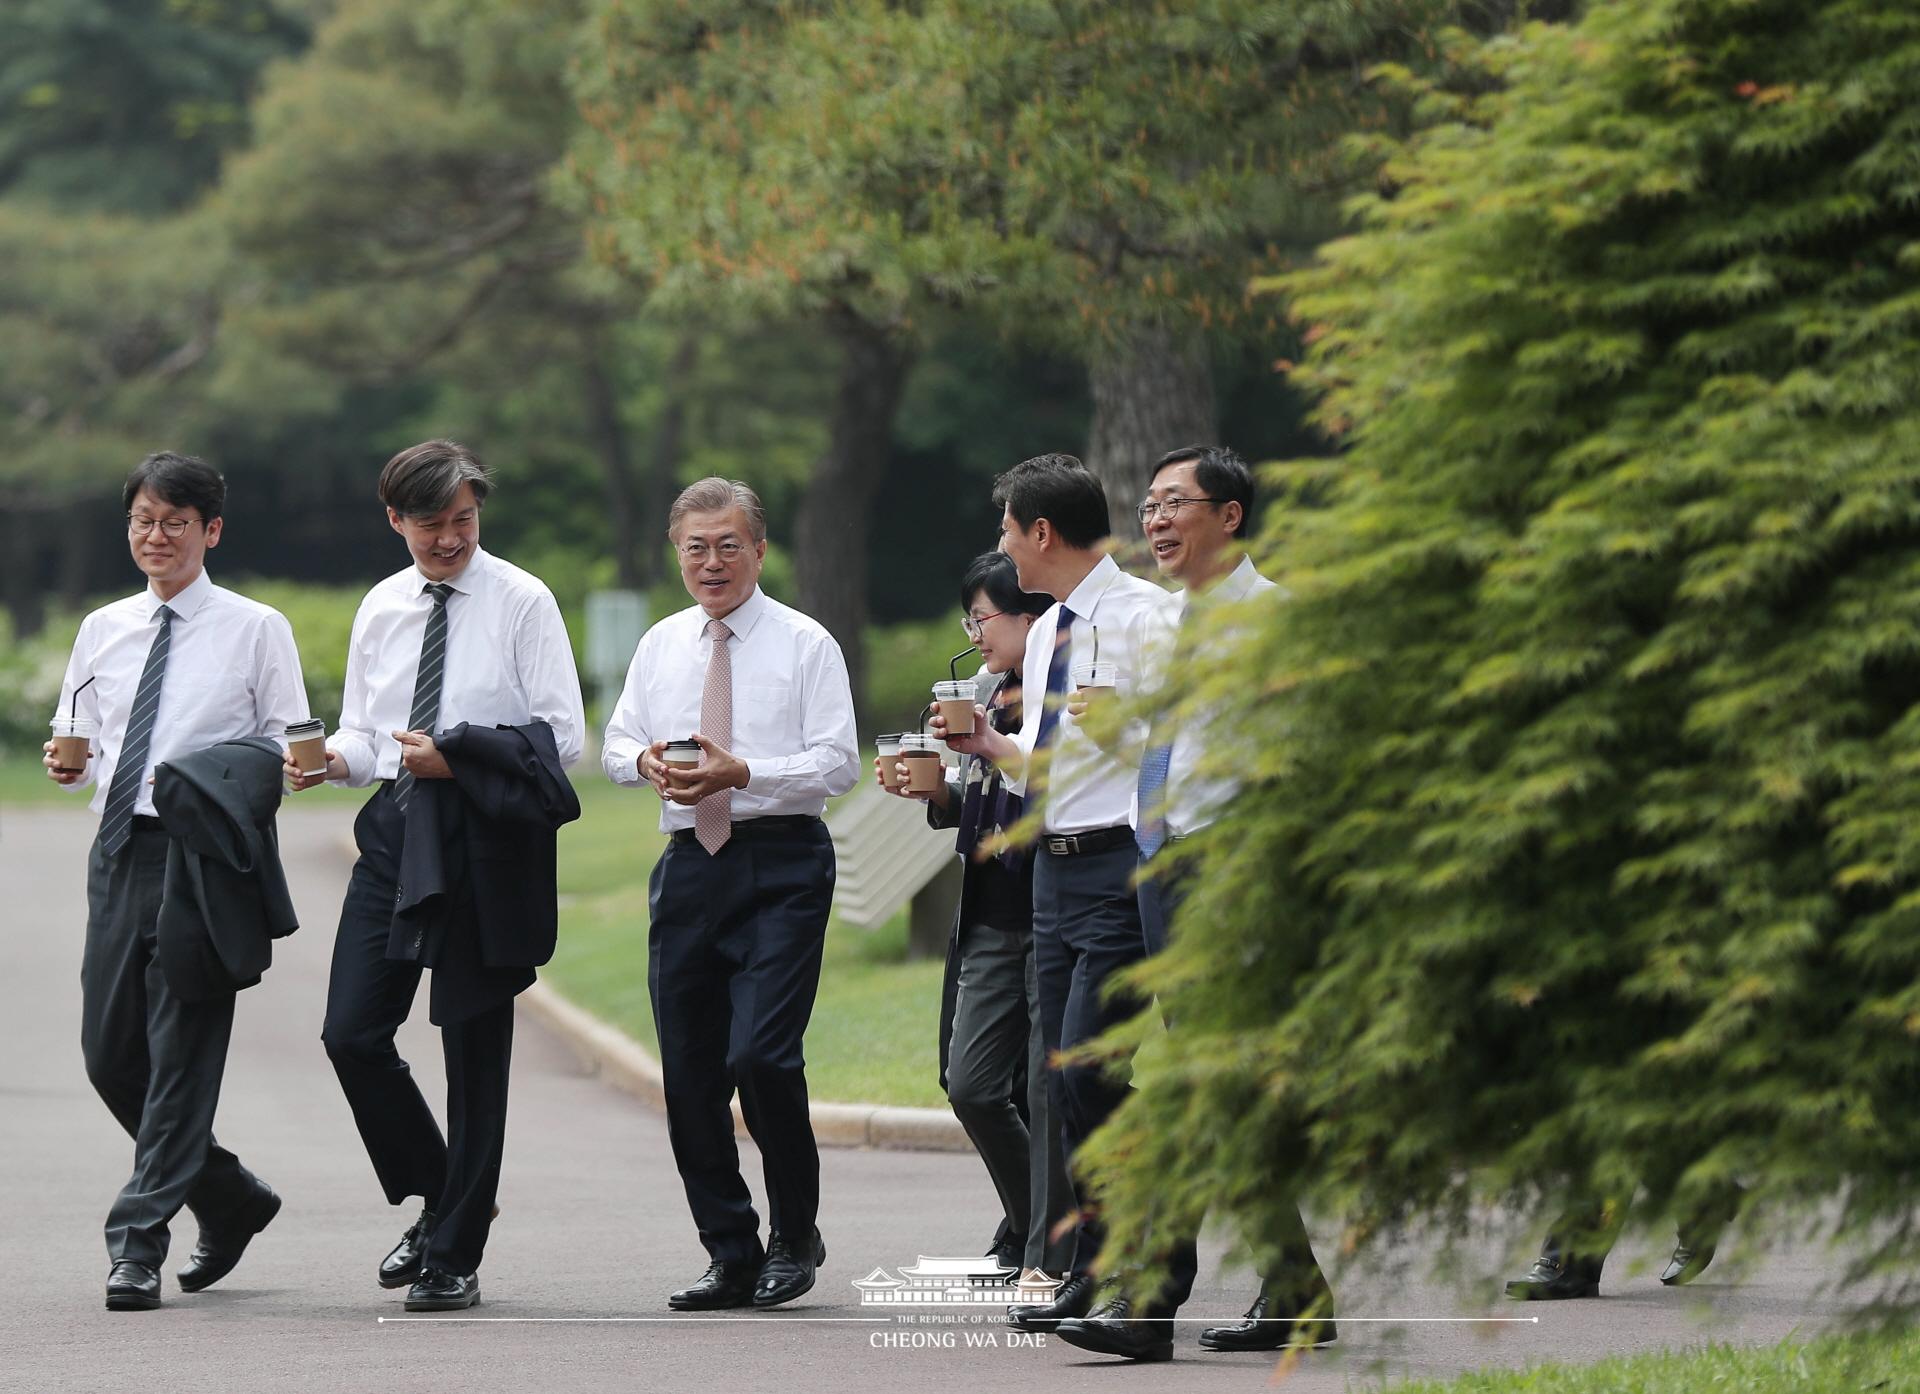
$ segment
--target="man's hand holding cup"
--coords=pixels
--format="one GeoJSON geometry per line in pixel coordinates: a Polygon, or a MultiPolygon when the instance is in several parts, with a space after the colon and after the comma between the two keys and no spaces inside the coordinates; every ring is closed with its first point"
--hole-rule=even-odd
{"type": "Polygon", "coordinates": [[[344,781],[349,777],[349,771],[345,761],[336,751],[328,748],[325,752],[325,770],[308,774],[302,771],[294,754],[290,750],[283,761],[283,771],[287,788],[292,792],[297,793],[330,781],[344,781]]]}
{"type": "MultiPolygon", "coordinates": [[[[691,806],[712,794],[726,789],[747,787],[751,771],[747,763],[695,731],[690,739],[700,747],[703,757],[699,764],[689,767],[661,763],[662,782],[656,784],[665,798],[682,805],[691,806]]],[[[658,748],[664,754],[664,742],[658,748]]]]}

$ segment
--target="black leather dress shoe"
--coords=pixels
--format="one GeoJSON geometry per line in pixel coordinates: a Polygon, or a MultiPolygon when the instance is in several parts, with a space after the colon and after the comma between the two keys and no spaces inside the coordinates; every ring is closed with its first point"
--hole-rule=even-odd
{"type": "Polygon", "coordinates": [[[1120,1298],[1109,1301],[1082,1318],[1065,1318],[1059,1321],[1055,1333],[1066,1343],[1082,1349],[1145,1363],[1170,1361],[1173,1353],[1172,1326],[1169,1319],[1135,1314],[1128,1299],[1120,1298]]]}
{"type": "Polygon", "coordinates": [[[239,1261],[252,1238],[266,1228],[282,1207],[281,1197],[264,1185],[251,1203],[230,1225],[218,1228],[201,1227],[196,1244],[184,1266],[177,1271],[177,1280],[182,1290],[190,1293],[202,1291],[230,1273],[239,1261]]]}
{"type": "Polygon", "coordinates": [[[770,1234],[766,1257],[760,1269],[751,1300],[755,1307],[766,1308],[779,1305],[799,1297],[814,1287],[817,1267],[826,1259],[825,1246],[818,1229],[814,1228],[806,1240],[797,1245],[778,1233],[770,1234]]]}
{"type": "Polygon", "coordinates": [[[381,1262],[378,1269],[378,1282],[381,1287],[389,1289],[411,1285],[421,1277],[424,1256],[437,1219],[431,1210],[423,1209],[415,1223],[404,1232],[399,1242],[381,1262]]]}
{"type": "Polygon", "coordinates": [[[757,1261],[714,1261],[699,1281],[690,1286],[671,1293],[668,1299],[669,1309],[687,1311],[728,1309],[751,1305],[761,1268],[757,1261]]]}
{"type": "Polygon", "coordinates": [[[480,1290],[476,1274],[461,1276],[427,1268],[409,1288],[404,1304],[405,1310],[412,1312],[459,1310],[479,1305],[480,1290]]]}
{"type": "Polygon", "coordinates": [[[157,1269],[138,1262],[124,1260],[113,1263],[106,1286],[105,1305],[109,1311],[153,1310],[161,1305],[160,1275],[157,1269]]]}
{"type": "MultiPolygon", "coordinates": [[[[1218,1351],[1261,1351],[1325,1345],[1337,1341],[1337,1324],[1329,1318],[1303,1319],[1292,1316],[1269,1316],[1275,1305],[1264,1291],[1255,1301],[1242,1321],[1234,1324],[1203,1328],[1197,1340],[1202,1348],[1218,1351]]],[[[1305,1310],[1311,1303],[1289,1304],[1296,1311],[1305,1310]]]]}
{"type": "Polygon", "coordinates": [[[1017,1305],[1009,1308],[1006,1319],[1008,1324],[1020,1330],[1032,1332],[1054,1332],[1062,1320],[1087,1316],[1092,1306],[1095,1282],[1091,1274],[1073,1274],[1057,1289],[1050,1303],[1017,1305]]]}
{"type": "Polygon", "coordinates": [[[1716,1244],[1710,1241],[1692,1245],[1683,1237],[1677,1245],[1660,1276],[1662,1285],[1675,1286],[1684,1285],[1694,1280],[1708,1267],[1716,1253],[1716,1244]]]}
{"type": "Polygon", "coordinates": [[[1507,1283],[1505,1289],[1508,1297],[1521,1300],[1554,1300],[1598,1296],[1601,1261],[1569,1256],[1550,1249],[1539,1256],[1525,1276],[1507,1283]]]}

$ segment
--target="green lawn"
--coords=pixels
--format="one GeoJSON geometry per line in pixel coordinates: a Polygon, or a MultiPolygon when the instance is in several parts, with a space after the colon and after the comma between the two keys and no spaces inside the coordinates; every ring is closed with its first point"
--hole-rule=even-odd
{"type": "Polygon", "coordinates": [[[1686,1352],[1621,1358],[1590,1365],[1548,1365],[1529,1370],[1474,1373],[1443,1381],[1417,1381],[1394,1386],[1397,1394],[1702,1394],[1706,1391],[1737,1391],[1741,1394],[1842,1394],[1873,1389],[1878,1394],[1920,1394],[1920,1335],[1910,1331],[1896,1334],[1836,1336],[1759,1348],[1714,1347],[1686,1352]]]}
{"type": "MultiPolygon", "coordinates": [[[[561,833],[560,869],[561,921],[558,949],[543,976],[570,999],[626,1031],[653,1050],[657,1045],[646,987],[647,879],[660,848],[657,799],[647,790],[618,789],[591,775],[577,782],[584,815],[561,833]]],[[[876,931],[859,930],[835,920],[830,924],[819,993],[806,1043],[809,1089],[816,1100],[944,1107],[937,1080],[936,1030],[942,965],[937,961],[905,962],[906,921],[904,913],[876,931]]]]}

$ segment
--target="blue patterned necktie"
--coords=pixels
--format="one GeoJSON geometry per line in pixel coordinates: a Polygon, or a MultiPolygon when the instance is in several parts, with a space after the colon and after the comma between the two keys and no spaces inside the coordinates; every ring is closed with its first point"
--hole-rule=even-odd
{"type": "Polygon", "coordinates": [[[1152,858],[1166,842],[1168,834],[1166,814],[1166,788],[1170,769],[1172,742],[1149,743],[1142,761],[1137,782],[1137,826],[1135,838],[1143,858],[1152,858]]]}
{"type": "Polygon", "coordinates": [[[1053,653],[1048,668],[1040,721],[1035,740],[1034,750],[1036,754],[1048,746],[1056,730],[1060,714],[1065,704],[1070,644],[1070,632],[1075,616],[1063,603],[1059,610],[1053,653]]]}
{"type": "Polygon", "coordinates": [[[104,808],[100,833],[103,849],[109,856],[117,853],[129,841],[135,805],[147,762],[170,645],[171,624],[176,614],[164,603],[156,611],[160,624],[150,648],[135,696],[124,739],[104,808]]]}
{"type": "MultiPolygon", "coordinates": [[[[447,602],[454,587],[445,583],[432,583],[424,586],[424,592],[433,598],[433,607],[427,621],[408,726],[409,731],[432,731],[436,726],[443,684],[448,623],[447,602]]],[[[393,795],[399,807],[405,809],[415,777],[403,764],[394,782],[393,795]]]]}

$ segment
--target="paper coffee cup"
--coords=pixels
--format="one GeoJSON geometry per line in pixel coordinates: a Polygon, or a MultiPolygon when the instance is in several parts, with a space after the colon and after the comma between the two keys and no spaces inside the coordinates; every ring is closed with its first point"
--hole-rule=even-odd
{"type": "Polygon", "coordinates": [[[880,761],[880,775],[883,786],[889,789],[898,789],[904,786],[904,778],[897,773],[902,737],[897,733],[881,734],[876,737],[876,752],[880,761]]]}
{"type": "Polygon", "coordinates": [[[973,732],[975,725],[975,702],[977,687],[973,680],[950,680],[933,683],[932,694],[945,723],[948,735],[965,735],[973,732]]]}
{"type": "Polygon", "coordinates": [[[1073,665],[1070,675],[1075,688],[1086,690],[1113,689],[1117,687],[1118,669],[1115,663],[1104,661],[1083,661],[1073,665]]]}
{"type": "Polygon", "coordinates": [[[907,766],[908,772],[904,788],[910,793],[932,794],[944,780],[944,770],[937,742],[931,736],[909,733],[900,737],[900,762],[907,766]]]}
{"type": "Polygon", "coordinates": [[[667,743],[663,756],[663,762],[668,765],[682,767],[691,767],[699,765],[705,754],[699,744],[691,740],[676,740],[667,743]]]}
{"type": "Polygon", "coordinates": [[[96,727],[93,719],[74,716],[56,716],[50,720],[51,737],[54,747],[54,772],[64,774],[83,774],[90,755],[90,746],[96,727]]]}
{"type": "Polygon", "coordinates": [[[289,724],[285,731],[289,753],[302,776],[324,775],[327,767],[325,744],[326,729],[323,721],[314,719],[289,724]]]}

